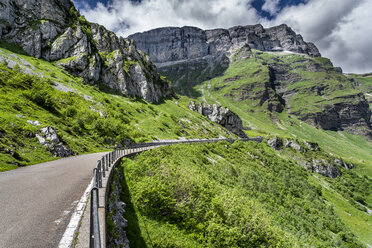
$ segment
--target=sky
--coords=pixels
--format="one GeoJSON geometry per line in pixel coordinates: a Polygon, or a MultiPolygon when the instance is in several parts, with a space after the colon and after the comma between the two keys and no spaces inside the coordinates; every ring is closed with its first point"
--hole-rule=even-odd
{"type": "Polygon", "coordinates": [[[372,0],[74,0],[77,7],[87,20],[101,24],[121,36],[126,37],[131,34],[165,26],[195,26],[203,29],[224,28],[240,25],[250,25],[260,23],[265,27],[269,27],[285,23],[295,31],[303,36],[305,40],[315,43],[323,56],[331,59],[335,66],[339,66],[347,73],[372,73],[372,0]]]}

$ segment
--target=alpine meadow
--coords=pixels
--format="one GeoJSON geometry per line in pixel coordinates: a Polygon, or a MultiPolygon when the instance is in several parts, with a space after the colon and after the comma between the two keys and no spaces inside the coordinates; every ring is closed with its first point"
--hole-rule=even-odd
{"type": "MultiPolygon", "coordinates": [[[[203,18],[196,18],[202,28],[184,24],[178,19],[168,25],[168,1],[164,1],[164,22],[155,19],[159,0],[88,1],[52,0],[0,0],[0,241],[0,247],[181,247],[344,247],[355,248],[372,246],[372,74],[345,73],[343,68],[334,66],[333,59],[324,57],[315,43],[306,40],[290,23],[268,26],[281,12],[304,8],[320,1],[278,1],[277,12],[270,12],[266,3],[258,8],[257,1],[244,1],[262,15],[263,24],[248,23],[227,27],[205,28],[204,18],[212,18],[207,9],[202,10],[191,1],[189,10],[184,9],[183,1],[175,1],[169,5],[184,12],[184,21],[193,13],[204,13],[203,18]],[[153,18],[154,25],[161,22],[163,27],[141,29],[125,38],[121,36],[123,30],[134,30],[138,23],[146,23],[145,18],[153,18]],[[132,17],[142,6],[148,14],[131,19],[119,11],[133,11],[132,17]],[[80,13],[92,13],[97,10],[102,16],[99,25],[80,13]],[[104,14],[111,13],[112,19],[103,19],[104,14]],[[94,224],[96,213],[100,222],[94,224]]],[[[233,3],[227,4],[224,9],[232,8],[233,3]]]]}

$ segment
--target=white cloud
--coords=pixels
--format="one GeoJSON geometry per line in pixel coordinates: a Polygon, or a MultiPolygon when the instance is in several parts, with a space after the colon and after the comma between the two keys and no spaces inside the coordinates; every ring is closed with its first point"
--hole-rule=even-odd
{"type": "Polygon", "coordinates": [[[114,31],[118,34],[123,36],[127,36],[136,32],[140,32],[155,28],[166,26],[195,26],[206,29],[220,27],[227,28],[236,25],[244,25],[258,22],[259,18],[255,9],[249,6],[252,0],[232,0],[228,1],[222,0],[144,0],[140,3],[133,3],[129,0],[115,0],[106,7],[99,3],[94,9],[88,8],[81,10],[88,20],[99,23],[114,31]]]}
{"type": "Polygon", "coordinates": [[[276,15],[279,12],[280,8],[279,6],[280,0],[266,0],[262,7],[262,10],[266,11],[272,15],[276,15]]]}
{"type": "Polygon", "coordinates": [[[341,66],[345,72],[372,72],[372,50],[370,46],[372,42],[372,0],[309,0],[304,4],[285,8],[279,12],[278,0],[266,0],[263,6],[263,10],[267,11],[273,15],[278,14],[274,20],[268,20],[258,16],[257,11],[251,7],[251,0],[144,0],[140,3],[133,4],[130,0],[113,0],[106,6],[99,3],[95,8],[84,7],[81,12],[90,21],[99,23],[114,31],[118,34],[125,37],[136,32],[141,32],[155,28],[167,26],[196,26],[203,29],[220,28],[226,28],[238,25],[246,25],[260,23],[267,27],[285,23],[303,36],[305,40],[314,42],[318,47],[322,55],[330,58],[336,66],[341,66]]]}
{"type": "Polygon", "coordinates": [[[359,73],[372,71],[372,50],[369,45],[372,44],[371,27],[372,20],[371,16],[372,10],[372,1],[368,0],[355,0],[351,1],[347,0],[311,0],[306,4],[289,7],[281,11],[281,12],[273,22],[265,22],[270,25],[282,23],[286,23],[303,36],[305,40],[312,41],[317,45],[322,55],[330,58],[336,66],[341,66],[345,72],[355,72],[359,73]]]}

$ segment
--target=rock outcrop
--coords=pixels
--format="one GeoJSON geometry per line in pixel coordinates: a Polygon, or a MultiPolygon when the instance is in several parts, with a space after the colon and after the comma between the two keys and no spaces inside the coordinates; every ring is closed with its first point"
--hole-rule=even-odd
{"type": "Polygon", "coordinates": [[[0,0],[0,39],[19,44],[29,55],[55,62],[73,75],[81,77],[88,83],[95,84],[105,89],[128,96],[141,97],[150,102],[157,102],[161,98],[172,94],[168,82],[158,74],[156,67],[150,60],[149,56],[137,50],[133,41],[117,37],[114,33],[107,30],[102,26],[88,22],[79,14],[70,0],[0,0]]]}
{"type": "Polygon", "coordinates": [[[40,130],[40,135],[38,134],[35,135],[36,137],[39,141],[39,143],[47,147],[49,151],[53,156],[58,157],[67,157],[73,155],[74,153],[63,144],[58,135],[56,131],[51,127],[45,127],[40,130]]]}
{"type": "Polygon", "coordinates": [[[302,37],[294,32],[291,28],[284,24],[266,29],[259,25],[238,26],[227,29],[204,30],[194,27],[170,27],[154,29],[146,32],[130,35],[129,38],[135,40],[138,49],[145,51],[157,65],[161,73],[174,82],[175,89],[182,94],[186,94],[184,85],[192,86],[201,82],[220,75],[228,68],[229,62],[237,51],[244,47],[248,47],[247,52],[251,49],[257,49],[263,51],[288,51],[307,54],[311,56],[321,56],[315,45],[304,41],[302,37]]]}
{"type": "Polygon", "coordinates": [[[117,170],[114,175],[113,181],[111,185],[109,194],[108,211],[107,215],[109,220],[112,224],[111,229],[107,236],[108,236],[107,247],[117,247],[128,248],[130,247],[130,243],[127,236],[125,229],[128,225],[128,222],[123,216],[126,211],[126,204],[121,201],[121,193],[123,192],[122,181],[124,180],[123,176],[123,172],[121,170],[117,170]]]}
{"type": "Polygon", "coordinates": [[[315,172],[323,176],[328,177],[335,178],[341,176],[341,172],[339,168],[336,164],[332,163],[329,163],[328,161],[321,159],[315,159],[311,160],[313,161],[301,163],[305,168],[306,169],[310,171],[315,172]]]}
{"type": "Polygon", "coordinates": [[[341,102],[337,103],[332,106],[326,107],[323,111],[319,112],[311,113],[302,115],[301,118],[302,119],[322,128],[322,129],[336,131],[341,131],[345,130],[350,132],[350,133],[367,136],[367,137],[372,138],[372,125],[371,121],[372,113],[370,109],[367,101],[362,93],[357,94],[353,94],[346,97],[340,97],[346,100],[341,102]],[[354,101],[348,101],[347,98],[350,98],[354,101]]]}
{"type": "MultiPolygon", "coordinates": [[[[268,110],[272,111],[281,112],[287,103],[288,112],[295,115],[300,119],[312,125],[326,130],[339,131],[345,130],[352,133],[372,138],[372,124],[371,120],[372,114],[370,107],[363,93],[359,92],[355,92],[350,82],[337,67],[333,67],[332,63],[328,61],[321,64],[305,59],[303,61],[299,61],[294,64],[282,63],[284,61],[272,62],[268,66],[270,77],[270,84],[272,89],[276,92],[276,96],[281,99],[280,104],[274,105],[277,107],[268,110]],[[289,105],[291,98],[296,94],[306,94],[321,98],[314,105],[322,106],[319,108],[314,106],[311,111],[289,105]],[[294,73],[293,69],[311,72],[316,76],[326,72],[327,76],[324,79],[320,78],[318,84],[308,84],[308,87],[303,86],[298,88],[291,86],[298,82],[307,80],[298,74],[294,73]],[[334,78],[338,85],[329,85],[323,82],[329,79],[334,78]],[[342,95],[334,94],[334,91],[344,90],[347,86],[350,93],[343,93],[342,95]]],[[[276,99],[272,96],[271,99],[276,99]]]]}
{"type": "Polygon", "coordinates": [[[215,104],[211,105],[205,103],[201,104],[198,104],[192,101],[188,104],[188,108],[193,111],[197,112],[205,116],[210,120],[214,122],[219,124],[235,134],[242,138],[247,138],[248,136],[244,133],[243,128],[242,121],[240,117],[227,108],[222,107],[215,104]]]}
{"type": "Polygon", "coordinates": [[[267,144],[271,147],[276,150],[286,150],[287,153],[291,154],[290,157],[300,165],[304,167],[307,171],[311,172],[315,172],[323,176],[333,178],[341,176],[341,171],[339,167],[343,167],[348,170],[353,168],[353,166],[346,163],[340,159],[333,158],[321,151],[317,143],[307,142],[306,141],[300,142],[294,140],[288,139],[283,140],[280,138],[275,136],[267,140],[267,144]],[[316,160],[314,157],[314,152],[317,152],[316,160]],[[291,152],[291,149],[295,150],[297,153],[291,152]]]}

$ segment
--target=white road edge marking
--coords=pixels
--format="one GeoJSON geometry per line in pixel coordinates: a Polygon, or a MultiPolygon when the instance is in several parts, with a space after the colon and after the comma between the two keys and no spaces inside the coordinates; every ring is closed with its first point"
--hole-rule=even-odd
{"type": "Polygon", "coordinates": [[[91,190],[93,186],[93,178],[83,194],[74,212],[71,217],[70,221],[59,243],[58,248],[71,248],[75,237],[75,235],[82,217],[91,190]]]}

